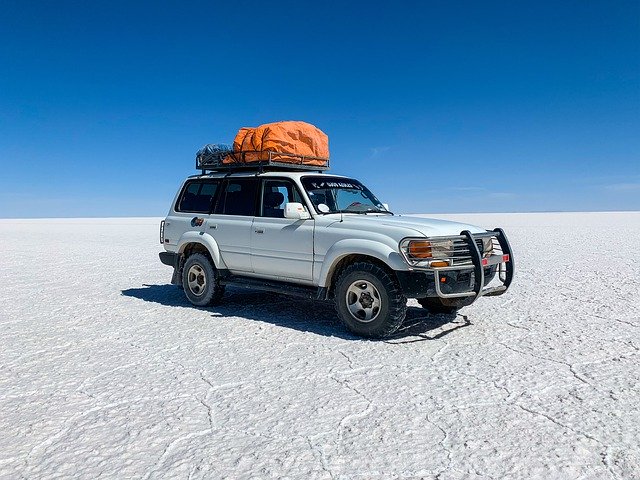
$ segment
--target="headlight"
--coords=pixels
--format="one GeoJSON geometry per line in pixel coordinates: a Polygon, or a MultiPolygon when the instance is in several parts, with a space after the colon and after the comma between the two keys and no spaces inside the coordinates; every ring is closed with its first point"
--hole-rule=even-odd
{"type": "Polygon", "coordinates": [[[453,240],[429,240],[407,239],[400,243],[400,248],[408,263],[413,266],[423,266],[428,267],[434,260],[447,259],[453,256],[453,240]]]}
{"type": "Polygon", "coordinates": [[[488,256],[492,254],[494,248],[493,243],[493,239],[494,238],[491,237],[483,239],[483,252],[484,256],[488,256]]]}
{"type": "Polygon", "coordinates": [[[439,259],[449,258],[449,257],[453,256],[453,240],[439,240],[437,241],[431,241],[432,257],[439,259]]]}

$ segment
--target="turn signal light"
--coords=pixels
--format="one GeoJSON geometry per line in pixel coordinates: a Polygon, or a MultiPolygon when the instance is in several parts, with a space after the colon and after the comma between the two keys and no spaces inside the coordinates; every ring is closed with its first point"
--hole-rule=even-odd
{"type": "Polygon", "coordinates": [[[409,255],[415,258],[432,258],[431,243],[427,241],[411,241],[408,247],[408,251],[409,255]]]}
{"type": "Polygon", "coordinates": [[[445,261],[433,261],[435,262],[431,262],[430,265],[432,267],[438,268],[439,267],[448,267],[449,265],[449,263],[445,261]]]}

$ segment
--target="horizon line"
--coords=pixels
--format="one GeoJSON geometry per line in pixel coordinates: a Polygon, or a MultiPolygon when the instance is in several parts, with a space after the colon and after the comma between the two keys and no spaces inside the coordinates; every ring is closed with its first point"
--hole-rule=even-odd
{"type": "MultiPolygon", "coordinates": [[[[394,215],[403,216],[447,215],[502,215],[525,214],[563,213],[590,213],[640,213],[640,210],[536,210],[534,211],[514,211],[492,212],[432,212],[420,213],[416,212],[406,213],[397,213],[394,215]]],[[[40,217],[0,217],[0,221],[9,220],[54,220],[58,219],[62,220],[81,219],[140,219],[147,218],[149,219],[166,218],[166,215],[162,216],[156,215],[152,216],[148,215],[132,215],[130,216],[62,216],[40,217]]]]}

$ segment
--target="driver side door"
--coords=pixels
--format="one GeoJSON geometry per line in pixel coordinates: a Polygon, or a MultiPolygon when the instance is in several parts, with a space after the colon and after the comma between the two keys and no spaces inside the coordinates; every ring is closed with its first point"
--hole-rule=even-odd
{"type": "Polygon", "coordinates": [[[251,234],[251,251],[252,265],[254,274],[268,278],[276,278],[285,281],[289,280],[301,283],[312,283],[313,275],[313,237],[315,221],[311,218],[304,220],[297,220],[284,218],[284,210],[286,203],[295,202],[305,204],[296,185],[290,179],[282,178],[263,178],[260,187],[258,216],[255,217],[251,234]]]}

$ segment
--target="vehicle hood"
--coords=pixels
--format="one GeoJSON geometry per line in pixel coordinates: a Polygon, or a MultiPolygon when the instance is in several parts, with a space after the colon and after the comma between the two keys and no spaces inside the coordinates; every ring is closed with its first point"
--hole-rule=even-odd
{"type": "Polygon", "coordinates": [[[472,233],[481,233],[487,231],[480,227],[468,224],[458,222],[428,218],[407,216],[373,215],[372,214],[362,215],[345,214],[342,219],[345,226],[375,231],[385,227],[389,229],[401,229],[406,230],[405,236],[417,235],[420,236],[438,236],[459,235],[463,230],[468,230],[472,233]]]}

